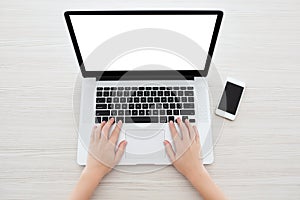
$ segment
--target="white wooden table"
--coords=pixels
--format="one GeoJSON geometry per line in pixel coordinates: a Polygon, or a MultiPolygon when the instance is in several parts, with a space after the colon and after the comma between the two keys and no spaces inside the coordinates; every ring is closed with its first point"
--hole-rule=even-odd
{"type": "MultiPolygon", "coordinates": [[[[232,76],[245,81],[248,87],[237,119],[233,122],[226,122],[223,129],[223,134],[215,150],[215,163],[207,167],[213,178],[231,199],[300,199],[300,69],[300,24],[300,4],[297,0],[278,1],[236,1],[232,0],[219,3],[215,1],[152,1],[124,0],[117,2],[109,0],[95,1],[48,1],[30,0],[24,1],[10,0],[0,2],[0,185],[0,199],[66,199],[83,169],[76,164],[76,134],[73,116],[72,101],[73,85],[79,71],[63,17],[63,11],[71,9],[147,9],[178,8],[222,9],[225,14],[214,57],[215,62],[223,78],[232,76]]],[[[122,173],[114,171],[105,178],[92,199],[199,199],[197,193],[186,180],[171,167],[151,173],[141,174],[122,173]]]]}

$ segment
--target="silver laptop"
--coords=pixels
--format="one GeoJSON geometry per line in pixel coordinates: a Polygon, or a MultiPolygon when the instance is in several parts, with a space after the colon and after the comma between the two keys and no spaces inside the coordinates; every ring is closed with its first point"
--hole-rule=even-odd
{"type": "Polygon", "coordinates": [[[171,164],[164,150],[163,141],[167,139],[172,143],[168,123],[171,119],[176,122],[176,118],[187,119],[198,127],[201,140],[203,160],[204,164],[210,164],[214,161],[211,127],[211,119],[209,93],[205,78],[207,76],[223,15],[222,11],[176,10],[146,10],[142,11],[65,11],[65,18],[83,78],[81,94],[80,121],[79,127],[77,161],[79,165],[86,165],[89,141],[92,126],[113,117],[117,120],[122,120],[123,124],[118,143],[125,139],[128,143],[124,154],[119,165],[153,164],[160,165],[171,164]]]}

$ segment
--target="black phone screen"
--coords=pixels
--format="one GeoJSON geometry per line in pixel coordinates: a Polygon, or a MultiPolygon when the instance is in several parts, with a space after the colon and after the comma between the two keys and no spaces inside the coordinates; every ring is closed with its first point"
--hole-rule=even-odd
{"type": "Polygon", "coordinates": [[[222,110],[229,113],[233,115],[235,115],[241,98],[244,88],[238,85],[234,84],[230,82],[227,82],[221,98],[220,105],[219,103],[218,109],[222,110]]]}

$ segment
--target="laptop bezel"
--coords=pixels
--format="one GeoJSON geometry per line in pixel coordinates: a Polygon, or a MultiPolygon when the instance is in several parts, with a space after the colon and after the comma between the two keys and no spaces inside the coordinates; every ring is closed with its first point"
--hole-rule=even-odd
{"type": "Polygon", "coordinates": [[[97,80],[160,80],[176,80],[181,79],[188,80],[192,80],[196,77],[206,77],[208,73],[214,51],[220,28],[223,16],[223,12],[219,10],[104,10],[102,11],[68,11],[64,12],[64,15],[69,32],[80,68],[83,77],[87,78],[96,77],[97,80]],[[151,71],[147,70],[139,71],[86,71],[84,64],[77,41],[75,33],[72,25],[70,15],[217,15],[217,17],[211,41],[206,61],[204,70],[176,70],[151,71]]]}

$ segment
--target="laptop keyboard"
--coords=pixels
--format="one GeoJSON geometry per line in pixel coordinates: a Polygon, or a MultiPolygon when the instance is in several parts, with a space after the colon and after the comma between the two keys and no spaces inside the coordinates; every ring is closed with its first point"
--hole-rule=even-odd
{"type": "Polygon", "coordinates": [[[188,119],[191,123],[195,123],[194,87],[189,87],[183,86],[181,87],[177,86],[175,87],[97,87],[96,94],[96,104],[95,123],[100,123],[114,117],[118,121],[120,120],[124,123],[166,123],[172,120],[176,122],[176,118],[180,116],[183,120],[188,119]]]}

